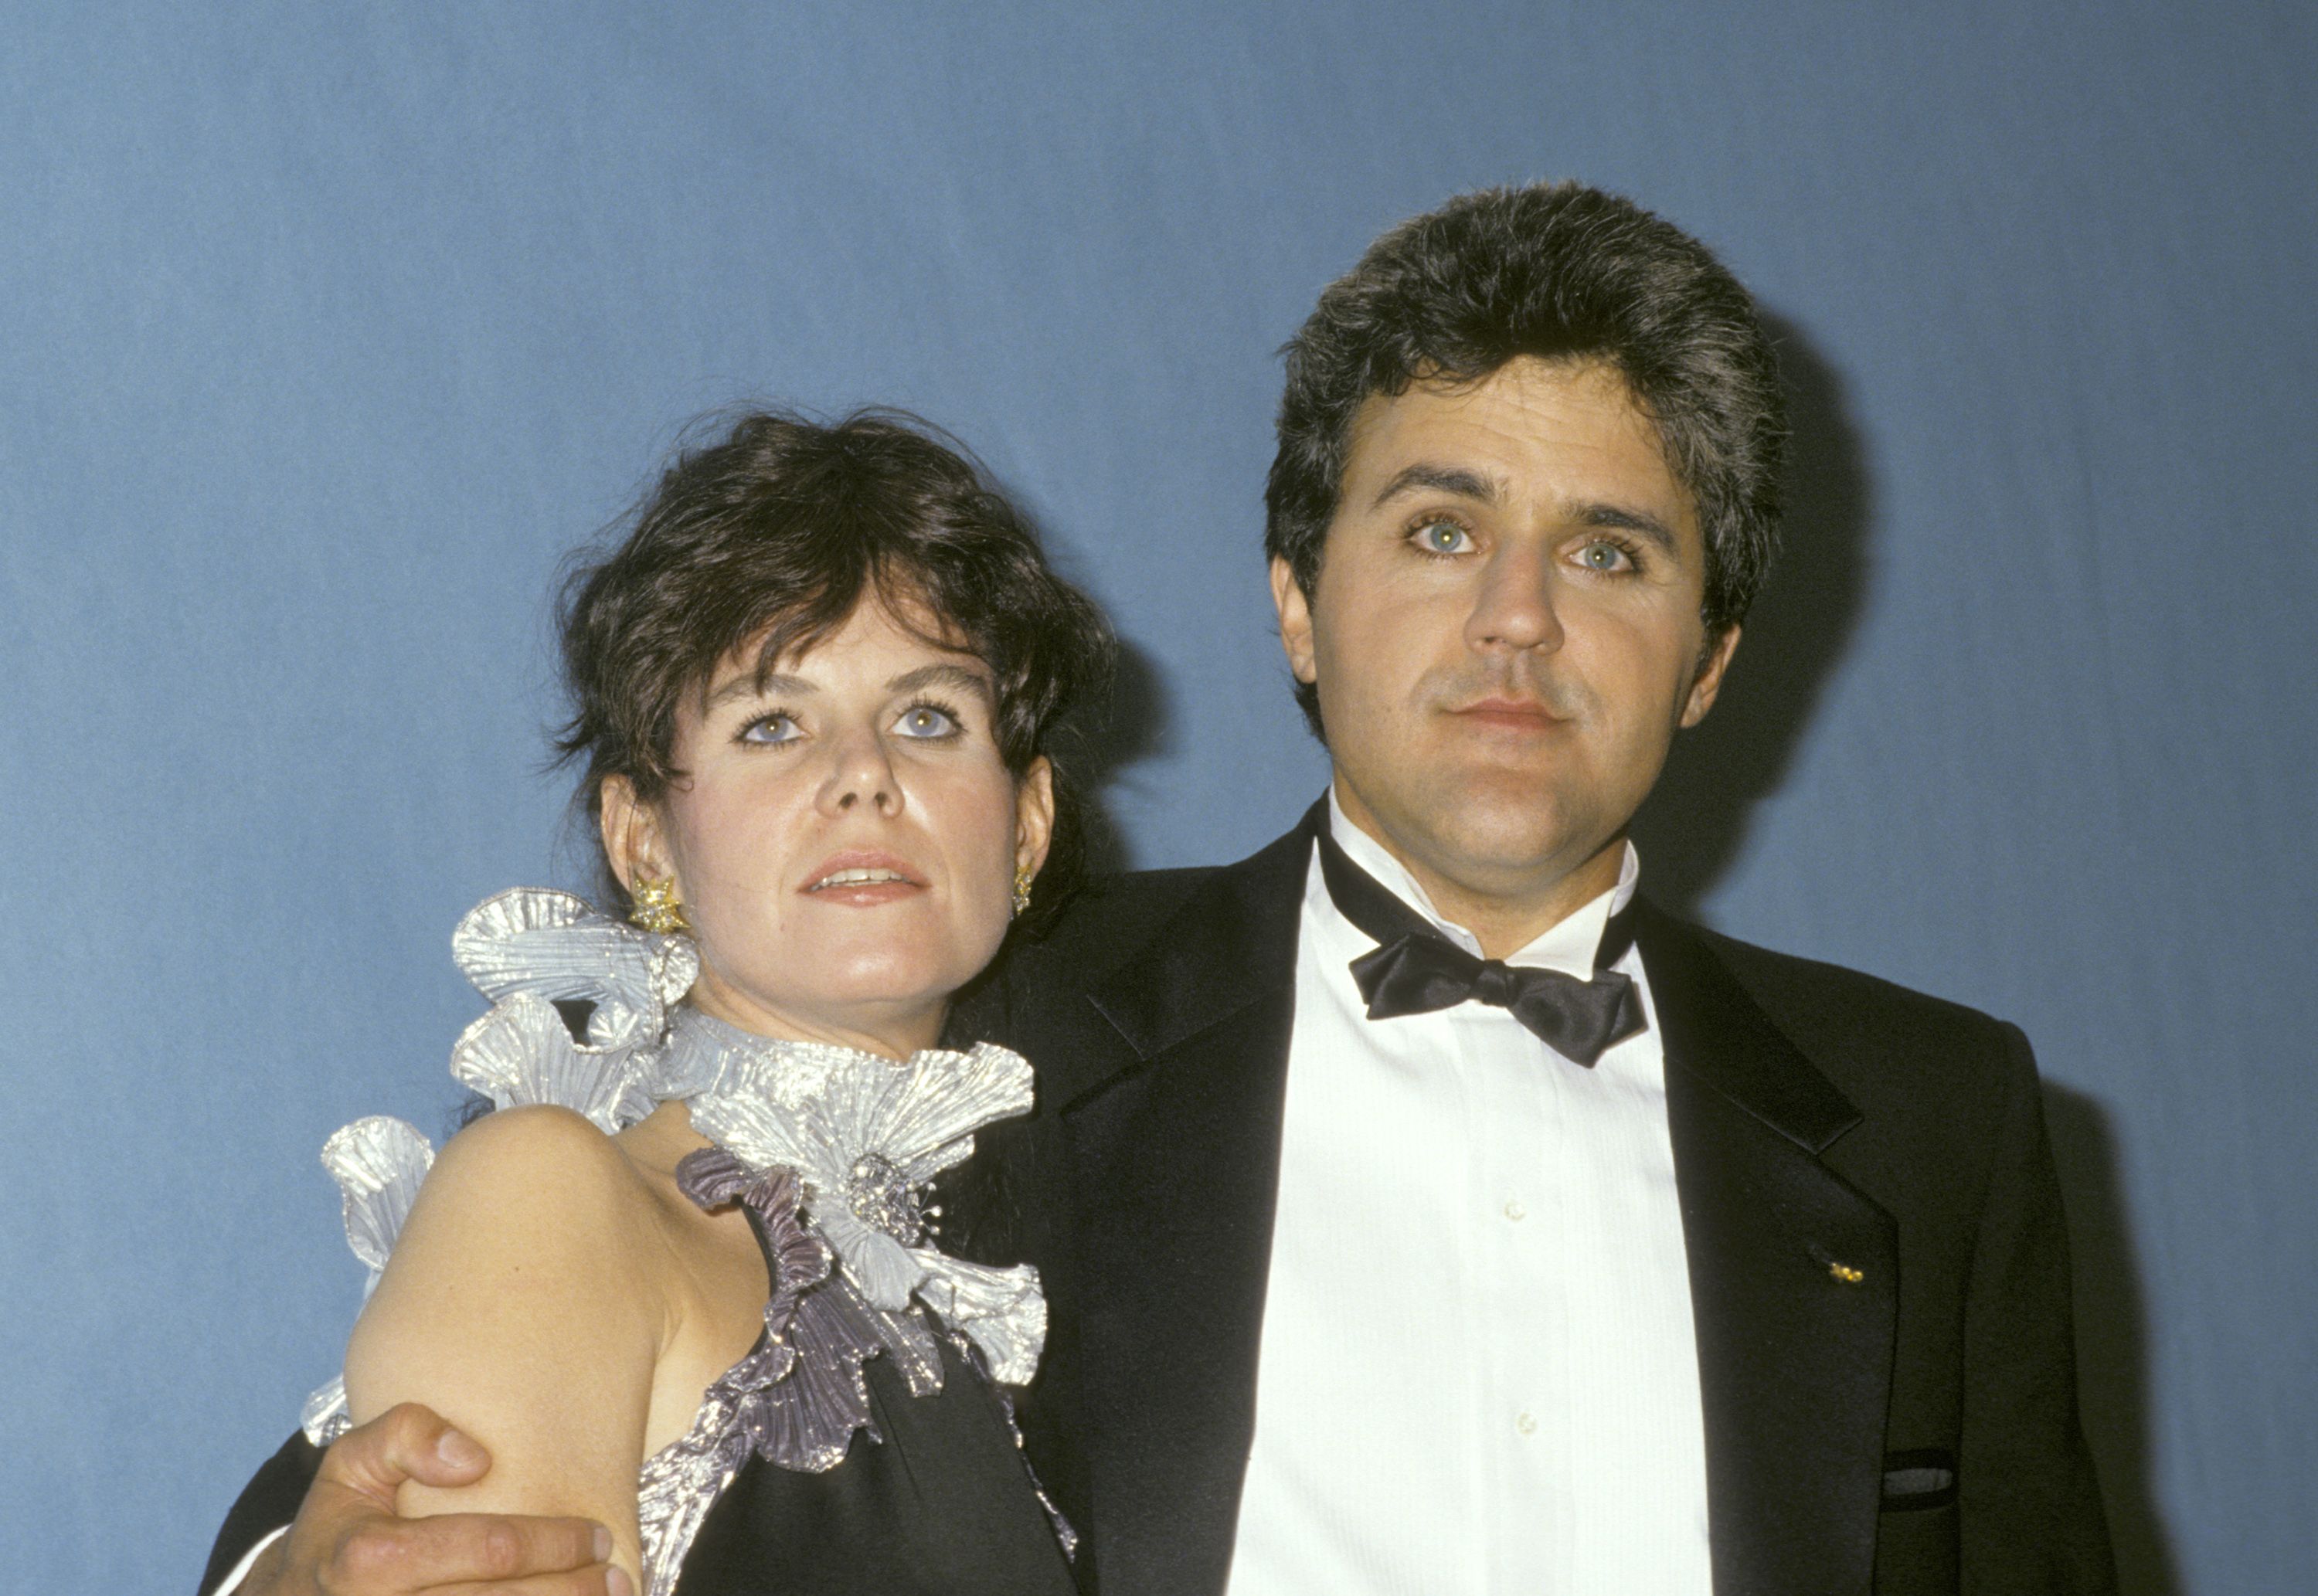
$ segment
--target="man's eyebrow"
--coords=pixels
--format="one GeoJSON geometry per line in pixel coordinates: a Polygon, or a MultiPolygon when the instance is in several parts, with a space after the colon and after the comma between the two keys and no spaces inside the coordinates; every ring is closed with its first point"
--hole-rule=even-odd
{"type": "Polygon", "coordinates": [[[921,667],[892,678],[887,684],[887,691],[894,693],[913,692],[939,686],[974,694],[988,704],[994,698],[993,686],[987,673],[955,664],[938,663],[921,667]]]}
{"type": "Polygon", "coordinates": [[[1490,504],[1500,497],[1496,480],[1468,468],[1421,462],[1406,466],[1392,477],[1371,502],[1371,509],[1381,506],[1399,495],[1426,489],[1490,504]]]}
{"type": "MultiPolygon", "coordinates": [[[[1439,491],[1487,504],[1498,503],[1502,495],[1497,480],[1469,468],[1421,462],[1406,466],[1392,477],[1371,502],[1371,508],[1379,507],[1398,495],[1424,490],[1439,491]]],[[[1596,502],[1577,506],[1572,518],[1586,525],[1631,531],[1660,547],[1667,554],[1679,556],[1681,544],[1676,531],[1658,516],[1627,506],[1596,502]]]]}
{"type": "Polygon", "coordinates": [[[1577,507],[1575,518],[1585,525],[1627,530],[1638,533],[1658,546],[1666,554],[1678,558],[1681,551],[1680,540],[1675,531],[1660,519],[1645,512],[1618,505],[1594,503],[1577,507]]]}

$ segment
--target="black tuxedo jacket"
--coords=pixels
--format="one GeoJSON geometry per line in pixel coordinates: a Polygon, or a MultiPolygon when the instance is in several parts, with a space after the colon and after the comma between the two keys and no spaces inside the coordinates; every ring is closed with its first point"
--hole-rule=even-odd
{"type": "MultiPolygon", "coordinates": [[[[1635,933],[1664,1033],[1667,1097],[1702,1369],[1715,1596],[2106,1591],[2113,1585],[2106,1529],[2076,1411],[2066,1235],[2026,1042],[2010,1025],[1851,972],[1771,954],[1682,924],[1643,903],[1635,933]]],[[[1274,1210],[1298,921],[1314,821],[1237,865],[1116,877],[1084,896],[1043,943],[1019,951],[960,1005],[956,1029],[1014,1045],[1038,1066],[1039,1104],[1031,1118],[988,1130],[972,1176],[953,1195],[952,1245],[995,1261],[1028,1257],[1043,1269],[1053,1325],[1045,1363],[1020,1407],[1032,1461],[1083,1536],[1079,1578],[1100,1596],[1182,1596],[1224,1591],[1254,1417],[1257,1360],[1274,1210]]]]}

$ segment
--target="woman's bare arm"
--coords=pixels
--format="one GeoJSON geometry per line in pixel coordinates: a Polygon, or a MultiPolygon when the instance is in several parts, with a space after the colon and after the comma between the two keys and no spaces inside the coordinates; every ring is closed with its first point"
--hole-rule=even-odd
{"type": "Polygon", "coordinates": [[[522,1107],[488,1116],[451,1141],[430,1174],[349,1345],[345,1375],[353,1418],[361,1422],[403,1401],[418,1401],[451,1416],[491,1454],[492,1468],[478,1484],[449,1490],[406,1483],[397,1497],[401,1513],[499,1512],[585,1516],[611,1527],[616,1561],[642,1589],[636,1498],[656,1366],[670,1322],[653,1201],[640,1174],[614,1143],[584,1117],[557,1107],[522,1107]]]}

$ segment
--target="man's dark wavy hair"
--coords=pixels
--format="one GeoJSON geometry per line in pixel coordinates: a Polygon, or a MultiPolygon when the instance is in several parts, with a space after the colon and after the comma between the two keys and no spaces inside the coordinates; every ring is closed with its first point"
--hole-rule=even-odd
{"type": "MultiPolygon", "coordinates": [[[[1670,467],[1696,500],[1707,551],[1703,617],[1711,640],[1744,617],[1776,549],[1786,422],[1774,352],[1746,289],[1695,239],[1627,200],[1569,181],[1475,191],[1397,226],[1376,240],[1352,272],[1325,288],[1314,312],[1284,349],[1287,371],[1266,493],[1266,554],[1285,560],[1308,598],[1319,575],[1325,533],[1337,509],[1353,417],[1370,396],[1397,397],[1418,381],[1479,381],[1519,356],[1608,362],[1622,372],[1657,431],[1670,467]]],[[[1322,731],[1316,690],[1299,682],[1296,695],[1316,735],[1322,731]]]]}
{"type": "MultiPolygon", "coordinates": [[[[750,648],[760,674],[839,629],[865,596],[875,594],[905,621],[921,614],[989,666],[996,680],[995,733],[1003,761],[1019,779],[1041,754],[1053,758],[1057,732],[1073,704],[1101,696],[1116,646],[1100,611],[1049,568],[1030,525],[951,438],[906,412],[872,408],[824,426],[786,412],[745,414],[717,441],[682,450],[637,511],[632,530],[613,551],[577,565],[565,580],[560,614],[562,667],[572,711],[556,742],[562,760],[584,764],[581,789],[589,820],[598,818],[603,779],[622,775],[649,802],[683,776],[673,762],[678,709],[684,695],[702,692],[721,660],[750,648]]],[[[1077,802],[1057,760],[1056,832],[1021,928],[1039,930],[1083,879],[1085,831],[1077,802]]],[[[624,896],[606,866],[601,889],[623,910],[624,896]]]]}

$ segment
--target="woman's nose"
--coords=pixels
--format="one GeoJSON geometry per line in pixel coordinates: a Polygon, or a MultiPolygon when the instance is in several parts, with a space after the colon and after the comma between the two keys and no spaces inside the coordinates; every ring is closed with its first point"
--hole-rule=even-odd
{"type": "Polygon", "coordinates": [[[904,799],[882,739],[865,730],[837,740],[832,749],[831,768],[818,800],[822,810],[834,817],[865,806],[883,817],[900,813],[904,799]]]}

